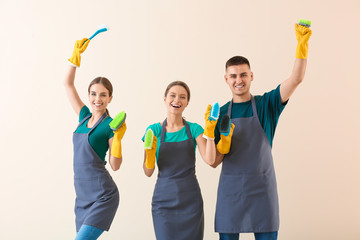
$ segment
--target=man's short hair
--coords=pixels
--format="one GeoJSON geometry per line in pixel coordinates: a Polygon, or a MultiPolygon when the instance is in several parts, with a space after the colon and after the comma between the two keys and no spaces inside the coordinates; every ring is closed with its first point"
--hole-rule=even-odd
{"type": "Polygon", "coordinates": [[[226,62],[226,66],[225,71],[228,67],[236,65],[247,64],[249,67],[250,69],[250,64],[247,58],[246,58],[242,56],[235,56],[231,58],[226,62]]]}

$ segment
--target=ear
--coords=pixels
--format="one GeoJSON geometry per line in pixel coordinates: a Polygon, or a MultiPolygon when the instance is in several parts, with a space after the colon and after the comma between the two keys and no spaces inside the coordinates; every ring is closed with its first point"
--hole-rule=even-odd
{"type": "Polygon", "coordinates": [[[228,79],[227,76],[227,75],[225,73],[224,77],[226,84],[228,79]]]}
{"type": "Polygon", "coordinates": [[[111,96],[110,99],[109,104],[112,100],[113,96],[111,96]]]}
{"type": "Polygon", "coordinates": [[[252,71],[251,73],[251,81],[253,81],[253,80],[254,75],[252,71]]]}

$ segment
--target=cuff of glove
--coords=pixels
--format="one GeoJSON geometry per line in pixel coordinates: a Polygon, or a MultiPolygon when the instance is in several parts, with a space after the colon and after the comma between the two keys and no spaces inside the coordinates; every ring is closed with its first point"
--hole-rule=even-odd
{"type": "Polygon", "coordinates": [[[69,61],[71,60],[67,60],[70,65],[74,67],[78,68],[80,67],[76,65],[71,62],[69,61]]]}
{"type": "Polygon", "coordinates": [[[208,140],[215,140],[215,138],[213,138],[209,137],[204,134],[203,133],[202,137],[208,140]]]}
{"type": "Polygon", "coordinates": [[[122,157],[121,149],[119,152],[115,151],[111,151],[111,154],[113,157],[120,158],[122,157]]]}

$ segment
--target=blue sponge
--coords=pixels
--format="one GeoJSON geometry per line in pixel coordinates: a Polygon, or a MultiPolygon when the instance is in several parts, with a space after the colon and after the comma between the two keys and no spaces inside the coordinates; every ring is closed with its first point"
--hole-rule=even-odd
{"type": "Polygon", "coordinates": [[[212,107],[211,110],[209,118],[209,120],[216,121],[219,117],[220,110],[219,103],[216,102],[212,107]]]}

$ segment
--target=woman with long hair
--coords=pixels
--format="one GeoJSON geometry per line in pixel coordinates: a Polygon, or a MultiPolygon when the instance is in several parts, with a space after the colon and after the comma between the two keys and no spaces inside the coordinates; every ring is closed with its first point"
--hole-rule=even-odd
{"type": "Polygon", "coordinates": [[[205,162],[210,165],[215,162],[216,150],[214,140],[214,131],[217,121],[210,121],[209,116],[211,107],[209,104],[205,117],[205,134],[203,129],[199,124],[186,121],[183,117],[183,112],[189,103],[190,97],[190,90],[186,83],[180,81],[176,81],[169,84],[164,95],[164,101],[167,111],[167,118],[161,123],[156,123],[149,126],[154,135],[151,149],[145,149],[145,154],[143,167],[145,175],[149,177],[154,173],[156,159],[159,172],[152,200],[152,213],[156,239],[159,240],[203,240],[204,224],[203,201],[198,182],[195,173],[195,150],[197,145],[201,155],[205,162]]]}
{"type": "Polygon", "coordinates": [[[75,208],[76,222],[76,240],[87,239],[91,240],[96,239],[105,231],[108,231],[112,222],[118,207],[119,201],[119,193],[116,185],[111,176],[105,167],[106,162],[105,160],[106,152],[110,149],[109,160],[111,168],[115,171],[119,169],[122,162],[121,145],[121,141],[126,129],[125,121],[115,132],[108,126],[112,120],[107,109],[108,104],[112,101],[113,88],[109,80],[103,77],[96,77],[90,84],[88,88],[88,98],[91,110],[86,106],[80,98],[74,84],[76,68],[80,66],[80,54],[84,52],[90,41],[85,38],[76,42],[72,57],[68,60],[71,64],[67,72],[64,82],[65,89],[69,100],[74,111],[79,117],[79,124],[73,135],[74,153],[74,182],[76,194],[75,208]]]}

